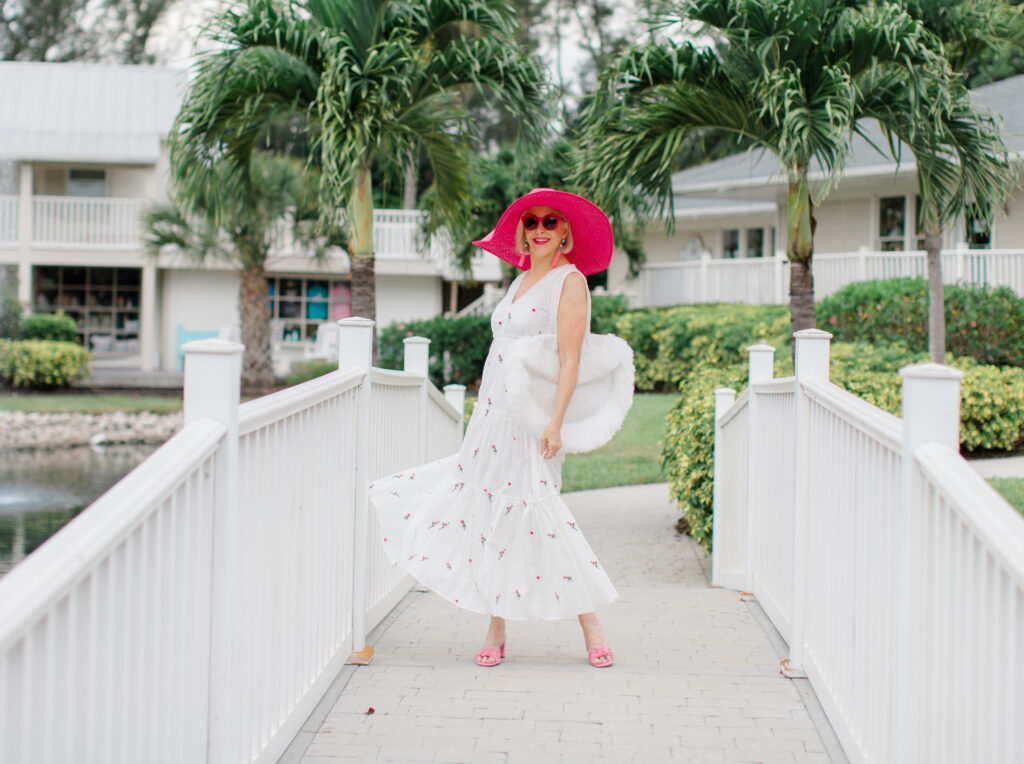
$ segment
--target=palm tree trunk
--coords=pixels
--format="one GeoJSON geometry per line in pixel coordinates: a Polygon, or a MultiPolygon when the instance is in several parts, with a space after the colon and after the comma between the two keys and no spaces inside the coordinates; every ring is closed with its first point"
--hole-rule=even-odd
{"type": "Polygon", "coordinates": [[[815,221],[812,213],[813,205],[808,188],[806,168],[801,168],[794,182],[790,182],[787,203],[787,245],[790,264],[790,293],[791,327],[792,332],[815,327],[816,323],[814,305],[812,261],[815,221]]]}
{"type": "Polygon", "coordinates": [[[372,183],[369,164],[365,164],[360,168],[350,206],[351,224],[351,235],[349,247],[351,263],[351,303],[353,316],[375,319],[375,280],[373,234],[373,216],[372,183]]]}
{"type": "Polygon", "coordinates": [[[403,209],[410,210],[415,209],[416,205],[417,191],[417,183],[416,168],[414,164],[410,163],[405,169],[403,195],[403,209]]]}
{"type": "Polygon", "coordinates": [[[928,287],[928,328],[930,360],[935,363],[944,363],[946,345],[942,265],[940,252],[941,240],[941,232],[936,225],[926,222],[925,238],[924,242],[926,254],[928,287]]]}
{"type": "Polygon", "coordinates": [[[245,347],[243,358],[242,383],[245,388],[251,390],[266,390],[274,386],[275,378],[273,370],[270,336],[270,316],[268,308],[268,291],[265,270],[259,267],[251,267],[242,271],[240,283],[239,300],[241,320],[241,340],[245,347]]]}

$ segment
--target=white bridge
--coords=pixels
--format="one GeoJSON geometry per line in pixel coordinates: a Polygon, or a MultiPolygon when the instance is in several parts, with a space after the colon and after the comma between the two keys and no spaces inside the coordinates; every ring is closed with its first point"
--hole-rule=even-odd
{"type": "MultiPolygon", "coordinates": [[[[492,670],[472,667],[473,619],[429,596],[409,605],[410,580],[386,559],[365,498],[369,480],[456,451],[462,435],[462,390],[452,385],[443,396],[427,382],[427,340],[409,338],[404,372],[371,369],[372,321],[344,320],[338,372],[239,406],[240,346],[209,339],[187,346],[184,430],[0,581],[0,758],[2,762],[124,764],[275,762],[303,735],[319,741],[310,762],[323,756],[457,761],[502,760],[513,745],[536,761],[560,751],[606,751],[601,761],[657,749],[650,758],[824,759],[795,688],[754,640],[766,638],[736,594],[695,581],[679,587],[691,542],[672,538],[668,520],[647,524],[637,488],[619,489],[604,532],[614,538],[606,560],[641,571],[629,587],[608,635],[618,637],[616,667],[602,672],[552,653],[550,623],[525,659],[492,670]],[[306,724],[347,660],[366,661],[366,634],[400,601],[401,634],[386,632],[389,650],[345,687],[335,716],[306,724]],[[651,575],[651,560],[662,560],[665,574],[651,575]]],[[[1024,522],[957,454],[959,372],[929,364],[904,369],[904,418],[888,415],[828,382],[829,334],[812,329],[796,337],[796,376],[773,380],[771,347],[751,347],[750,388],[737,398],[731,390],[717,391],[712,582],[756,599],[785,642],[784,674],[807,677],[849,759],[859,762],[1017,762],[1024,753],[1024,522]]],[[[530,634],[522,626],[515,647],[530,650],[530,634]]]]}
{"type": "Polygon", "coordinates": [[[795,335],[795,377],[772,379],[773,347],[750,347],[750,385],[738,399],[730,388],[716,391],[715,473],[712,582],[756,597],[789,647],[784,672],[808,677],[851,761],[892,762],[1020,762],[1024,757],[1024,521],[959,455],[960,371],[932,363],[903,368],[903,418],[894,417],[829,382],[829,333],[807,329],[795,335]]]}
{"type": "Polygon", "coordinates": [[[413,584],[385,557],[377,524],[367,517],[366,483],[403,468],[455,452],[462,438],[464,387],[452,384],[442,396],[427,380],[428,339],[407,338],[405,372],[371,369],[372,320],[343,320],[339,371],[239,406],[241,346],[213,339],[186,346],[184,429],[0,581],[0,760],[13,764],[55,762],[131,763],[276,761],[351,654],[363,652],[367,635],[413,584]]]}

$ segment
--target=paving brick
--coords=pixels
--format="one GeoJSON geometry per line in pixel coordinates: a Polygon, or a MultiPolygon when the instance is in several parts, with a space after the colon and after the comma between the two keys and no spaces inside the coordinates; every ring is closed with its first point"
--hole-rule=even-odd
{"type": "Polygon", "coordinates": [[[476,667],[472,659],[487,628],[487,618],[458,609],[430,593],[412,592],[396,617],[372,639],[376,654],[371,665],[357,668],[305,751],[305,764],[335,764],[348,761],[399,762],[499,762],[503,764],[670,762],[827,762],[826,750],[794,685],[778,675],[778,659],[749,606],[735,592],[707,587],[701,549],[671,531],[678,511],[668,503],[665,485],[621,489],[566,497],[599,558],[620,591],[620,600],[599,610],[617,665],[597,671],[586,662],[580,631],[574,619],[556,622],[508,622],[507,660],[495,668],[476,667]]]}

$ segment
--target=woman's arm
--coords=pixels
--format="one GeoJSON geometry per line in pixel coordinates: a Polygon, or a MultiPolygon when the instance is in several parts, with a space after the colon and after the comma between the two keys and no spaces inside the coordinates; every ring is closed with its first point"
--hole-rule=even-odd
{"type": "Polygon", "coordinates": [[[558,309],[557,322],[558,351],[560,366],[553,416],[543,432],[540,443],[542,457],[551,458],[562,448],[560,432],[564,417],[577,383],[581,350],[587,327],[587,282],[581,274],[571,273],[564,281],[558,309]]]}

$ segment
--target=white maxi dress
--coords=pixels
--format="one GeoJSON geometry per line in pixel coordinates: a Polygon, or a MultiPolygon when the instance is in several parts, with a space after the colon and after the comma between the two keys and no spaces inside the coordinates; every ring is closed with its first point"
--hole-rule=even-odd
{"type": "Polygon", "coordinates": [[[527,434],[517,401],[517,391],[509,388],[507,356],[518,339],[553,332],[564,279],[577,268],[569,263],[553,269],[521,296],[516,295],[525,273],[516,278],[490,318],[493,338],[483,371],[479,395],[459,453],[379,480],[370,486],[370,496],[378,515],[386,552],[390,559],[440,596],[467,610],[513,619],[559,619],[593,611],[596,606],[616,599],[616,591],[560,494],[563,452],[548,460],[541,456],[539,440],[527,434]]]}

